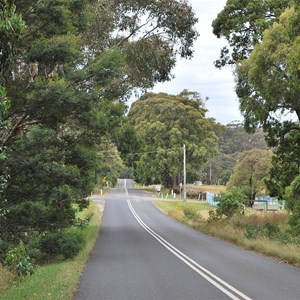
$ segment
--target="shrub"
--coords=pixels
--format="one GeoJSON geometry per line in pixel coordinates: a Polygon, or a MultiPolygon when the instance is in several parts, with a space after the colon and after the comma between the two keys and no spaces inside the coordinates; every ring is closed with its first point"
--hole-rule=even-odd
{"type": "Polygon", "coordinates": [[[215,201],[218,201],[218,207],[216,211],[216,216],[227,216],[225,217],[230,218],[232,217],[236,214],[241,214],[244,210],[243,200],[245,199],[245,194],[239,189],[233,189],[231,190],[220,194],[215,197],[215,201]]]}
{"type": "Polygon", "coordinates": [[[245,235],[247,239],[256,239],[260,234],[261,236],[262,231],[261,228],[263,227],[252,224],[247,224],[245,227],[246,231],[245,235]]]}
{"type": "Polygon", "coordinates": [[[61,255],[66,259],[72,258],[79,253],[80,250],[82,249],[84,240],[82,235],[80,231],[74,230],[70,230],[68,231],[64,231],[49,233],[42,238],[40,242],[40,247],[41,251],[51,257],[59,256],[61,255]]]}
{"type": "Polygon", "coordinates": [[[184,212],[184,217],[188,220],[190,220],[194,222],[198,220],[199,219],[199,215],[198,215],[196,210],[192,208],[186,207],[183,212],[184,212]]]}
{"type": "Polygon", "coordinates": [[[74,226],[79,227],[77,228],[83,229],[87,227],[93,216],[93,214],[91,214],[87,215],[84,219],[77,218],[75,221],[74,226]]]}
{"type": "Polygon", "coordinates": [[[267,223],[264,224],[263,229],[264,227],[264,232],[265,236],[269,237],[270,238],[274,238],[280,233],[280,229],[279,229],[278,225],[267,222],[267,223]]]}
{"type": "Polygon", "coordinates": [[[6,259],[5,259],[4,263],[10,270],[15,271],[18,276],[21,276],[32,275],[34,271],[34,266],[31,261],[30,258],[27,253],[24,245],[22,241],[21,241],[18,246],[9,250],[6,255],[6,259]]]}

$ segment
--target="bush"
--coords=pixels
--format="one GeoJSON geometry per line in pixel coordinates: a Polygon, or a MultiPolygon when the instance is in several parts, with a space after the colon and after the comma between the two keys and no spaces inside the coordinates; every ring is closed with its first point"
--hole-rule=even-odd
{"type": "Polygon", "coordinates": [[[276,236],[280,233],[280,229],[279,229],[278,225],[267,222],[268,223],[264,224],[264,232],[265,236],[269,237],[270,238],[276,238],[276,236]]]}
{"type": "Polygon", "coordinates": [[[245,227],[246,231],[245,235],[247,239],[255,239],[260,235],[262,234],[261,226],[259,226],[252,224],[247,224],[245,227]]]}
{"type": "Polygon", "coordinates": [[[235,214],[239,214],[243,213],[244,209],[243,201],[245,198],[245,193],[243,192],[239,189],[233,189],[231,190],[220,194],[215,197],[215,201],[218,201],[218,207],[216,211],[216,216],[220,217],[224,215],[228,218],[232,218],[235,214]]]}
{"type": "Polygon", "coordinates": [[[254,224],[247,224],[241,225],[240,223],[240,226],[245,228],[246,232],[245,236],[249,239],[255,239],[259,236],[277,240],[281,242],[286,241],[292,241],[291,237],[287,232],[283,233],[281,233],[279,228],[278,225],[270,223],[271,222],[266,222],[266,223],[262,225],[254,224]]]}
{"type": "Polygon", "coordinates": [[[186,207],[183,212],[184,212],[184,215],[187,220],[190,220],[194,222],[198,220],[199,219],[199,215],[198,215],[196,210],[192,208],[186,207]]]}
{"type": "Polygon", "coordinates": [[[6,259],[5,259],[4,263],[10,270],[15,271],[18,276],[21,276],[32,275],[34,271],[34,266],[32,263],[30,258],[27,253],[24,245],[22,241],[21,241],[18,246],[9,250],[6,255],[6,259]]]}
{"type": "Polygon", "coordinates": [[[72,258],[77,255],[82,248],[84,240],[81,232],[74,230],[70,230],[68,231],[64,231],[52,233],[49,233],[42,238],[40,242],[40,248],[42,252],[51,257],[59,256],[61,255],[66,259],[72,258]]]}

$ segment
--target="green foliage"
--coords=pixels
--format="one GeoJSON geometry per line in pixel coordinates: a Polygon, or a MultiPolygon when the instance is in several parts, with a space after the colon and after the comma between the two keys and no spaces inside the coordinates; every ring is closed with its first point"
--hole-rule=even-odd
{"type": "Polygon", "coordinates": [[[232,122],[228,125],[217,128],[216,133],[219,139],[219,143],[220,153],[207,162],[202,169],[202,182],[209,184],[219,184],[226,185],[232,173],[239,156],[243,151],[255,149],[267,150],[268,148],[263,131],[259,129],[254,133],[250,134],[245,131],[242,123],[236,122],[232,122]]]}
{"type": "Polygon", "coordinates": [[[42,252],[51,257],[64,256],[62,257],[66,259],[70,259],[77,255],[84,245],[84,239],[81,232],[73,230],[63,231],[51,233],[46,234],[40,241],[40,248],[42,252]]]}
{"type": "Polygon", "coordinates": [[[16,12],[16,7],[12,1],[2,0],[0,2],[0,89],[2,85],[10,75],[10,72],[12,68],[12,64],[14,63],[15,59],[17,44],[20,38],[25,27],[25,23],[20,14],[16,12]]]}
{"type": "Polygon", "coordinates": [[[294,234],[298,236],[300,236],[300,188],[300,176],[298,175],[292,182],[290,186],[286,188],[286,190],[285,194],[287,206],[293,213],[290,218],[289,223],[291,226],[294,234]]]}
{"type": "Polygon", "coordinates": [[[217,152],[217,140],[214,131],[214,124],[212,120],[204,118],[206,110],[203,107],[203,101],[197,93],[185,91],[176,96],[165,94],[146,94],[133,104],[128,116],[128,122],[132,125],[136,132],[140,147],[136,156],[137,162],[133,166],[135,169],[135,177],[139,182],[150,183],[154,180],[163,182],[166,187],[176,189],[179,184],[179,174],[182,174],[183,156],[182,146],[186,143],[187,151],[187,169],[190,174],[197,171],[211,156],[217,152]]]}
{"type": "Polygon", "coordinates": [[[264,30],[270,27],[273,23],[277,21],[281,13],[289,6],[290,2],[289,0],[243,0],[239,1],[233,0],[228,0],[225,6],[212,23],[213,32],[218,38],[225,37],[230,47],[230,49],[226,46],[221,49],[220,59],[215,62],[216,67],[220,68],[228,64],[234,64],[244,59],[248,58],[254,46],[261,41],[264,30]]]}
{"type": "Polygon", "coordinates": [[[228,63],[236,64],[236,72],[237,82],[236,91],[239,98],[241,111],[245,118],[245,127],[250,132],[261,126],[266,133],[268,145],[274,148],[275,155],[273,158],[270,178],[265,181],[271,195],[283,198],[286,189],[299,173],[299,121],[300,117],[299,104],[299,20],[300,12],[299,1],[290,1],[286,0],[278,1],[273,0],[259,1],[236,1],[230,0],[213,23],[214,34],[220,37],[225,37],[234,51],[230,52],[226,47],[221,50],[221,59],[215,63],[219,68],[228,63]]]}
{"type": "Polygon", "coordinates": [[[4,263],[10,270],[15,271],[18,276],[21,276],[32,275],[34,271],[34,266],[31,261],[30,258],[27,253],[23,242],[21,241],[18,246],[9,250],[6,255],[6,260],[5,258],[4,263]]]}
{"type": "Polygon", "coordinates": [[[275,238],[279,236],[280,229],[279,229],[278,225],[267,222],[263,225],[261,225],[249,224],[245,225],[246,233],[246,238],[251,239],[255,239],[260,236],[260,237],[275,238]]]}
{"type": "MultiPolygon", "coordinates": [[[[265,31],[261,43],[254,48],[249,59],[241,62],[237,68],[237,92],[240,102],[241,111],[245,117],[245,124],[248,130],[252,130],[261,125],[267,134],[267,141],[269,146],[275,147],[275,155],[273,159],[273,166],[271,170],[271,177],[267,182],[267,186],[272,195],[283,198],[285,190],[299,173],[300,158],[299,155],[299,124],[300,116],[298,96],[300,82],[299,79],[299,30],[300,10],[299,3],[294,1],[290,7],[283,11],[278,20],[269,29],[265,31]]],[[[291,206],[292,210],[295,210],[295,219],[297,214],[297,206],[291,206]]]]}
{"type": "MultiPolygon", "coordinates": [[[[61,232],[77,223],[74,204],[83,209],[88,205],[87,199],[102,176],[106,176],[109,182],[115,184],[123,165],[113,141],[116,128],[120,126],[126,109],[125,102],[136,88],[145,89],[160,81],[168,80],[178,54],[186,58],[191,57],[193,41],[198,37],[194,27],[197,20],[191,8],[187,3],[179,1],[137,1],[80,1],[76,0],[16,1],[16,8],[11,1],[2,0],[0,4],[0,62],[1,66],[0,83],[0,149],[0,183],[1,187],[0,202],[0,234],[5,244],[0,251],[6,251],[7,243],[16,246],[20,239],[27,245],[48,233],[61,232]],[[147,18],[149,26],[143,23],[147,18]],[[115,154],[109,158],[110,151],[115,154]]],[[[60,244],[60,252],[66,257],[72,256],[76,238],[56,238],[60,244]]]]}
{"type": "Polygon", "coordinates": [[[237,187],[244,189],[248,196],[248,200],[251,200],[250,205],[251,207],[256,195],[260,192],[265,191],[265,181],[268,177],[271,164],[272,152],[268,150],[261,150],[253,149],[255,150],[245,151],[240,154],[239,158],[234,168],[234,170],[227,185],[228,188],[237,187]]]}
{"type": "Polygon", "coordinates": [[[185,207],[187,208],[184,208],[183,212],[186,219],[195,222],[198,220],[199,220],[199,215],[197,213],[196,209],[189,207],[185,207]]]}
{"type": "MultiPolygon", "coordinates": [[[[1,288],[1,300],[6,300],[10,299],[19,300],[29,298],[33,300],[48,299],[72,299],[82,272],[93,248],[93,246],[98,236],[100,224],[100,211],[95,203],[92,203],[88,210],[77,216],[83,218],[84,218],[89,214],[94,214],[90,224],[82,230],[86,242],[83,250],[75,257],[73,259],[64,261],[51,259],[51,263],[47,263],[35,270],[34,275],[26,278],[25,280],[17,280],[17,285],[15,279],[0,268],[1,288]]],[[[28,249],[31,258],[32,256],[31,251],[28,249]]],[[[39,264],[45,262],[39,261],[39,264]]]]}
{"type": "Polygon", "coordinates": [[[210,215],[211,219],[218,218],[222,218],[220,217],[224,216],[230,219],[230,217],[231,219],[234,215],[243,213],[244,209],[245,194],[242,190],[238,189],[231,189],[231,190],[220,194],[215,196],[214,200],[219,202],[218,207],[215,212],[215,216],[211,212],[210,215]]]}
{"type": "Polygon", "coordinates": [[[293,24],[296,22],[298,8],[290,8],[280,16],[279,23],[275,23],[270,29],[265,31],[261,45],[255,47],[249,59],[244,61],[237,69],[238,82],[237,87],[237,93],[239,97],[241,105],[241,109],[245,117],[246,125],[250,128],[255,128],[260,122],[269,133],[269,142],[275,142],[274,138],[279,131],[288,129],[292,125],[291,121],[281,122],[280,118],[276,118],[276,113],[286,113],[291,114],[298,111],[297,98],[297,94],[299,83],[298,75],[296,74],[298,69],[297,56],[299,46],[297,37],[299,33],[295,34],[295,28],[293,24]],[[289,80],[285,80],[288,76],[289,80]]]}

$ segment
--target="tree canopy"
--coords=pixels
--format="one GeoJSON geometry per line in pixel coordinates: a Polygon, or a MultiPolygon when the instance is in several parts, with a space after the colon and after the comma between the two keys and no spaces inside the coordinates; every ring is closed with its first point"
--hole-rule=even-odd
{"type": "Polygon", "coordinates": [[[299,102],[299,45],[299,14],[300,10],[299,5],[295,5],[284,12],[280,17],[279,22],[274,23],[272,27],[264,33],[264,36],[261,44],[256,46],[251,55],[248,61],[244,61],[238,66],[237,71],[238,80],[237,85],[237,91],[240,101],[241,110],[245,117],[245,124],[249,130],[261,125],[268,134],[267,139],[270,146],[276,147],[276,155],[273,160],[272,177],[268,183],[268,187],[271,193],[280,197],[284,197],[284,190],[299,173],[299,152],[297,151],[299,139],[299,123],[300,119],[299,102]]]}
{"type": "Polygon", "coordinates": [[[237,94],[239,97],[241,105],[241,109],[246,121],[246,126],[251,127],[256,127],[260,124],[271,133],[272,129],[276,132],[282,121],[280,116],[285,115],[285,120],[282,125],[288,130],[289,127],[293,127],[294,121],[293,116],[296,116],[296,123],[300,121],[299,94],[299,52],[300,48],[299,43],[299,30],[297,30],[297,25],[299,21],[299,8],[292,7],[284,12],[280,18],[279,23],[274,23],[271,29],[265,31],[262,43],[256,46],[249,59],[244,61],[238,66],[237,71],[238,80],[237,85],[237,94]]]}
{"type": "Polygon", "coordinates": [[[253,150],[245,151],[241,153],[237,162],[234,168],[234,170],[227,185],[228,188],[238,187],[243,189],[246,193],[251,205],[259,192],[264,192],[266,188],[265,181],[269,175],[269,171],[271,164],[272,152],[268,150],[259,150],[255,149],[253,150]]]}
{"type": "Polygon", "coordinates": [[[157,1],[64,0],[34,1],[0,1],[0,55],[1,71],[0,86],[1,113],[0,148],[7,149],[0,165],[1,183],[0,206],[0,259],[11,244],[16,244],[22,239],[26,245],[32,239],[48,232],[60,232],[65,228],[76,225],[76,210],[88,205],[87,197],[102,176],[106,176],[108,181],[115,182],[122,165],[114,144],[115,130],[122,124],[128,98],[135,89],[146,89],[158,82],[169,80],[177,57],[189,58],[193,55],[192,45],[198,34],[194,29],[197,19],[191,7],[184,1],[167,0],[157,1]],[[116,151],[115,159],[107,157],[104,152],[116,151]]]}
{"type": "Polygon", "coordinates": [[[219,38],[224,37],[230,46],[224,46],[221,50],[220,58],[215,63],[216,67],[220,68],[228,64],[234,64],[241,60],[248,58],[255,45],[261,42],[262,37],[264,30],[272,26],[273,22],[277,21],[280,15],[288,6],[290,2],[289,0],[242,0],[238,1],[234,0],[228,0],[225,6],[212,23],[213,33],[219,38]]]}
{"type": "Polygon", "coordinates": [[[199,168],[211,157],[217,152],[217,138],[214,132],[214,124],[213,120],[205,118],[205,109],[199,94],[185,90],[178,95],[170,95],[162,93],[158,94],[149,93],[141,97],[138,101],[134,102],[128,115],[128,121],[134,128],[141,142],[140,154],[137,155],[136,170],[139,177],[137,179],[144,183],[151,182],[152,179],[162,182],[166,187],[173,188],[178,188],[180,173],[182,176],[183,164],[183,143],[187,148],[187,169],[190,173],[199,172],[199,168]]]}
{"type": "Polygon", "coordinates": [[[262,129],[257,129],[256,132],[251,134],[246,132],[242,123],[233,122],[221,127],[216,132],[218,138],[219,150],[219,154],[215,156],[204,165],[202,173],[203,175],[202,179],[203,183],[214,184],[222,184],[226,185],[233,171],[234,165],[235,165],[240,154],[245,151],[255,149],[265,150],[269,149],[265,140],[265,135],[262,129]]]}
{"type": "MultiPolygon", "coordinates": [[[[220,66],[229,63],[235,64],[236,90],[240,104],[240,109],[245,119],[245,127],[248,132],[253,132],[257,127],[262,127],[265,132],[268,145],[274,149],[274,156],[272,162],[271,175],[267,182],[267,187],[271,195],[284,199],[287,189],[299,174],[299,130],[300,113],[299,108],[299,39],[300,33],[299,28],[300,4],[298,0],[282,1],[232,1],[228,0],[225,8],[218,16],[213,25],[215,34],[226,38],[233,50],[232,56],[226,48],[217,64],[220,66]],[[261,6],[266,7],[252,14],[249,5],[255,10],[261,6]],[[241,18],[233,12],[241,12],[241,18]],[[245,6],[244,10],[238,5],[245,6]]],[[[296,210],[296,205],[290,206],[296,210]]]]}

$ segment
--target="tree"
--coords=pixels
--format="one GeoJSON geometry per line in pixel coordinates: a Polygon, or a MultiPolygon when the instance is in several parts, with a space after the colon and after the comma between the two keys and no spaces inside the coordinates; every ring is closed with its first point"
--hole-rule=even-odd
{"type": "Polygon", "coordinates": [[[23,20],[21,15],[16,12],[16,7],[13,3],[13,1],[1,0],[0,3],[0,66],[0,85],[2,86],[9,75],[14,63],[17,45],[22,33],[25,28],[25,24],[23,20]]]}
{"type": "Polygon", "coordinates": [[[244,61],[238,66],[237,71],[238,82],[237,83],[237,94],[239,97],[242,112],[245,118],[247,127],[251,129],[257,127],[258,124],[262,124],[264,129],[271,133],[277,135],[278,131],[284,129],[279,125],[283,124],[288,134],[290,127],[295,123],[291,120],[294,113],[299,123],[300,113],[298,102],[299,80],[298,76],[299,60],[299,30],[297,30],[297,26],[299,19],[299,8],[294,7],[287,10],[281,15],[279,23],[275,23],[272,28],[265,32],[263,40],[261,44],[256,46],[249,59],[244,61]],[[281,122],[280,116],[285,113],[291,121],[281,122]]]}
{"type": "MultiPolygon", "coordinates": [[[[0,138],[4,131],[5,132],[9,130],[9,124],[7,121],[7,116],[10,106],[10,100],[7,95],[4,85],[9,74],[13,66],[13,63],[15,59],[16,47],[18,41],[25,27],[24,21],[20,15],[16,13],[16,7],[9,1],[1,0],[0,3],[0,138]]],[[[7,170],[3,166],[7,157],[6,148],[0,144],[0,165],[3,167],[0,167],[0,215],[5,215],[7,211],[2,208],[1,203],[6,200],[3,197],[2,193],[6,186],[8,178],[7,170]]]]}
{"type": "MultiPolygon", "coordinates": [[[[269,146],[274,147],[273,165],[271,169],[271,175],[267,182],[267,186],[272,196],[284,198],[286,190],[299,174],[299,122],[300,118],[299,103],[299,38],[300,4],[298,0],[291,1],[271,1],[274,5],[270,11],[276,12],[263,33],[257,44],[248,51],[245,56],[241,55],[240,60],[232,60],[236,65],[236,76],[237,84],[236,91],[239,98],[241,111],[245,118],[245,126],[248,132],[252,132],[260,125],[267,134],[267,142],[269,146]]],[[[219,34],[232,30],[233,36],[238,36],[239,30],[228,23],[225,18],[215,26],[219,27],[219,34]],[[222,23],[231,25],[227,28],[221,29],[222,23]]],[[[232,46],[239,50],[240,44],[232,39],[232,46]]],[[[241,23],[248,26],[250,15],[241,23]]],[[[230,41],[230,36],[225,37],[230,41]]]]}
{"type": "Polygon", "coordinates": [[[232,122],[232,123],[228,124],[224,127],[222,131],[219,135],[219,145],[222,152],[226,154],[230,154],[239,153],[248,150],[257,149],[261,149],[265,150],[268,148],[267,144],[265,140],[265,135],[262,129],[258,128],[255,132],[251,134],[247,132],[244,128],[244,124],[240,123],[236,123],[232,122]]]}
{"type": "Polygon", "coordinates": [[[272,152],[267,150],[261,150],[253,149],[255,150],[244,151],[240,156],[236,164],[232,175],[227,185],[228,189],[235,187],[243,188],[247,194],[250,206],[252,206],[254,202],[256,196],[259,192],[263,192],[265,189],[265,181],[268,177],[271,164],[272,152]]]}
{"type": "Polygon", "coordinates": [[[232,188],[231,190],[227,191],[215,196],[214,200],[219,202],[216,211],[210,211],[210,219],[218,219],[223,217],[224,216],[228,218],[229,219],[233,217],[234,215],[238,214],[242,214],[244,211],[244,203],[246,195],[245,194],[243,190],[236,188],[232,188]]]}
{"type": "Polygon", "coordinates": [[[300,177],[299,175],[294,178],[294,179],[288,187],[286,188],[285,195],[287,202],[287,206],[293,213],[290,218],[289,223],[292,227],[295,234],[298,236],[300,235],[300,199],[299,195],[300,189],[300,177]]]}
{"type": "MultiPolygon", "coordinates": [[[[6,212],[5,216],[0,218],[0,252],[6,251],[8,243],[17,244],[21,239],[25,243],[34,237],[42,236],[49,231],[60,232],[76,223],[75,211],[77,206],[84,208],[88,203],[86,197],[91,193],[98,176],[109,172],[114,182],[121,164],[119,159],[104,161],[100,151],[115,148],[110,142],[115,130],[121,123],[126,107],[125,102],[134,89],[145,89],[157,82],[171,79],[170,73],[175,63],[177,54],[187,58],[192,57],[192,45],[197,36],[194,26],[197,20],[190,6],[184,1],[86,1],[71,0],[29,1],[21,0],[16,2],[15,13],[21,25],[21,15],[27,26],[21,35],[13,36],[14,42],[2,43],[2,39],[7,37],[1,32],[1,45],[15,46],[13,52],[1,50],[1,55],[7,53],[13,54],[2,81],[7,95],[1,94],[1,105],[6,107],[6,112],[2,114],[0,136],[0,146],[6,148],[9,154],[6,160],[0,166],[0,176],[6,175],[7,181],[0,198],[0,210],[6,212]]],[[[1,57],[1,63],[6,63],[6,57],[1,57]]]]}
{"type": "Polygon", "coordinates": [[[274,176],[269,182],[268,186],[273,194],[283,198],[284,189],[291,180],[299,174],[299,152],[297,151],[299,138],[299,122],[300,118],[299,101],[299,37],[300,8],[298,4],[285,11],[280,17],[279,22],[274,24],[270,29],[266,31],[261,44],[256,46],[251,55],[248,61],[244,61],[237,67],[237,93],[239,97],[240,105],[242,112],[245,117],[245,124],[248,130],[252,130],[258,126],[261,125],[267,134],[267,140],[269,145],[276,148],[274,161],[274,165],[272,173],[274,176]]]}
{"type": "Polygon", "coordinates": [[[203,106],[203,102],[199,94],[184,90],[181,94],[175,96],[161,93],[157,94],[150,93],[143,96],[133,104],[128,115],[128,122],[133,125],[138,136],[142,142],[142,146],[138,158],[136,165],[136,179],[145,183],[151,183],[153,179],[163,182],[166,187],[170,188],[177,189],[179,184],[179,174],[182,174],[183,162],[183,144],[186,144],[187,150],[187,169],[191,172],[197,172],[200,167],[213,155],[217,152],[217,140],[214,130],[214,122],[210,119],[205,118],[205,110],[203,106]]]}
{"type": "Polygon", "coordinates": [[[238,157],[243,151],[255,149],[260,149],[267,150],[268,148],[265,139],[265,135],[262,129],[258,129],[252,134],[246,132],[244,128],[242,123],[233,122],[231,123],[220,127],[216,133],[219,139],[219,143],[220,153],[205,164],[202,172],[203,176],[204,174],[203,181],[209,183],[211,177],[212,183],[221,184],[227,185],[226,184],[232,174],[233,168],[237,161],[238,157]]]}
{"type": "Polygon", "coordinates": [[[120,177],[119,175],[124,168],[124,165],[119,152],[115,144],[114,144],[109,140],[103,141],[99,147],[98,153],[98,168],[96,172],[97,180],[100,185],[105,186],[106,182],[110,183],[114,186],[116,185],[117,181],[120,177]],[[102,182],[103,178],[106,178],[105,182],[102,182]]]}
{"type": "Polygon", "coordinates": [[[278,21],[279,15],[289,6],[290,0],[244,0],[240,1],[232,0],[228,0],[223,10],[218,15],[212,24],[213,32],[218,38],[225,37],[230,47],[225,46],[221,50],[220,59],[215,62],[216,67],[220,68],[228,64],[235,64],[244,59],[247,59],[252,51],[255,45],[260,43],[261,41],[264,30],[272,26],[273,22],[278,21]]]}

